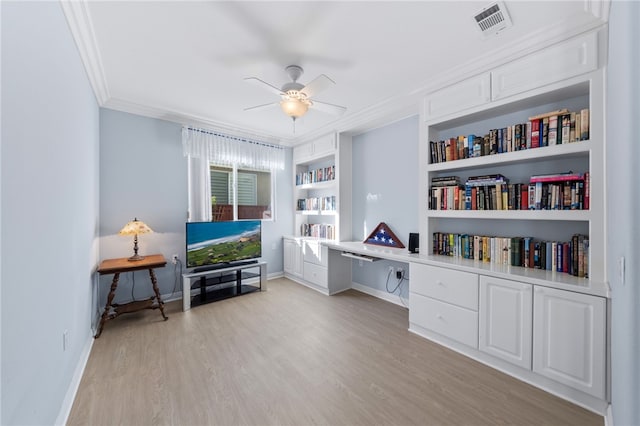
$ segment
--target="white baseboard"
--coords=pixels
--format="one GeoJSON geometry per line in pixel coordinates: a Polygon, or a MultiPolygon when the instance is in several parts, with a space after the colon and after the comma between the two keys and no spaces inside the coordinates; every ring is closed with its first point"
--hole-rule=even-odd
{"type": "Polygon", "coordinates": [[[95,340],[92,334],[87,340],[84,346],[74,372],[73,376],[66,393],[56,420],[54,425],[66,425],[74,401],[82,378],[90,355],[93,344],[95,340]]]}
{"type": "Polygon", "coordinates": [[[609,404],[606,411],[604,418],[604,426],[614,426],[613,417],[612,408],[611,404],[609,404]]]}
{"type": "MultiPolygon", "coordinates": [[[[352,282],[351,288],[356,290],[384,300],[402,307],[409,308],[400,301],[400,297],[396,294],[391,294],[387,292],[376,289],[370,287],[356,282],[352,282]]],[[[408,304],[408,300],[406,303],[408,304]]]]}

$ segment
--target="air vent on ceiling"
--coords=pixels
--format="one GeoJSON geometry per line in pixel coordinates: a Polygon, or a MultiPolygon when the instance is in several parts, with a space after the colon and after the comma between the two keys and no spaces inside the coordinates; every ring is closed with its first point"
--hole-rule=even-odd
{"type": "Polygon", "coordinates": [[[501,31],[512,26],[512,23],[503,2],[495,2],[486,6],[473,16],[477,25],[484,37],[495,36],[501,31]]]}

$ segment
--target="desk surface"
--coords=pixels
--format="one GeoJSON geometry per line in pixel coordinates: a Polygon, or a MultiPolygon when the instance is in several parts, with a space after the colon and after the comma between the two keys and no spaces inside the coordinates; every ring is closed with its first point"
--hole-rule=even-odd
{"type": "Polygon", "coordinates": [[[326,241],[322,244],[332,249],[339,250],[356,254],[369,256],[384,259],[404,262],[417,261],[420,255],[411,253],[406,249],[386,247],[377,245],[366,244],[361,242],[330,242],[326,241]]]}
{"type": "Polygon", "coordinates": [[[418,254],[409,253],[406,249],[390,248],[381,246],[365,244],[361,242],[343,242],[323,241],[322,244],[333,250],[400,262],[411,262],[440,267],[444,267],[472,273],[490,276],[548,287],[604,297],[611,297],[608,283],[601,283],[563,273],[557,273],[553,271],[498,264],[449,256],[418,254]]]}
{"type": "Polygon", "coordinates": [[[105,274],[119,273],[145,269],[150,269],[159,267],[163,267],[167,264],[166,260],[162,254],[146,255],[143,260],[134,261],[130,261],[126,258],[106,259],[101,262],[97,271],[102,275],[105,274]]]}

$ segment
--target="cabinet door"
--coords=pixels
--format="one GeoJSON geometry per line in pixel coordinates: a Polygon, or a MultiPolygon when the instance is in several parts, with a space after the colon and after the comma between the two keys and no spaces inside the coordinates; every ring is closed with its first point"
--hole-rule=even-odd
{"type": "Polygon", "coordinates": [[[321,157],[335,153],[336,147],[336,135],[332,133],[314,141],[313,144],[313,151],[312,155],[316,158],[321,157]]]}
{"type": "Polygon", "coordinates": [[[547,85],[564,79],[595,70],[597,66],[597,33],[592,33],[556,45],[525,57],[498,68],[492,72],[491,88],[492,92],[492,100],[500,99],[529,90],[547,85]]]}
{"type": "Polygon", "coordinates": [[[294,163],[298,163],[307,160],[311,158],[313,154],[313,142],[308,143],[296,146],[293,149],[293,159],[294,163]]]}
{"type": "Polygon", "coordinates": [[[532,312],[533,306],[532,285],[519,282],[484,276],[480,276],[479,341],[479,349],[487,353],[524,368],[531,370],[532,348],[532,312]]]}
{"type": "Polygon", "coordinates": [[[304,245],[303,258],[305,262],[307,262],[326,267],[327,265],[327,261],[328,251],[327,247],[322,245],[319,241],[309,240],[303,242],[304,245]]]}
{"type": "Polygon", "coordinates": [[[285,239],[283,241],[283,268],[285,273],[292,273],[293,269],[293,261],[294,241],[285,239]]]}
{"type": "Polygon", "coordinates": [[[284,239],[283,243],[284,251],[284,257],[283,261],[284,272],[295,276],[302,277],[302,250],[300,244],[295,240],[288,239],[284,239]]]}
{"type": "Polygon", "coordinates": [[[601,399],[605,399],[606,307],[605,298],[537,286],[534,292],[534,335],[533,370],[542,375],[601,399]]]}
{"type": "Polygon", "coordinates": [[[488,73],[472,77],[464,81],[430,94],[426,100],[426,119],[430,121],[437,118],[473,107],[485,104],[490,101],[490,75],[488,73]]]}
{"type": "Polygon", "coordinates": [[[415,263],[411,263],[410,268],[410,292],[419,294],[452,304],[475,311],[478,311],[478,275],[466,272],[415,263]]]}
{"type": "Polygon", "coordinates": [[[478,348],[478,313],[474,311],[420,295],[416,293],[411,293],[409,301],[409,322],[439,334],[448,338],[465,344],[474,348],[478,348]]]}

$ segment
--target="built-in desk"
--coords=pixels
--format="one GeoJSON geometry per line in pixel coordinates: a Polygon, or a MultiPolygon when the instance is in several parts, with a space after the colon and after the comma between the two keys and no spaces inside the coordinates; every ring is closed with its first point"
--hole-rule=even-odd
{"type": "Polygon", "coordinates": [[[382,259],[403,262],[410,262],[418,260],[419,254],[410,253],[407,249],[394,248],[356,242],[322,242],[331,250],[339,251],[341,256],[348,260],[353,259],[370,262],[382,259]]]}

